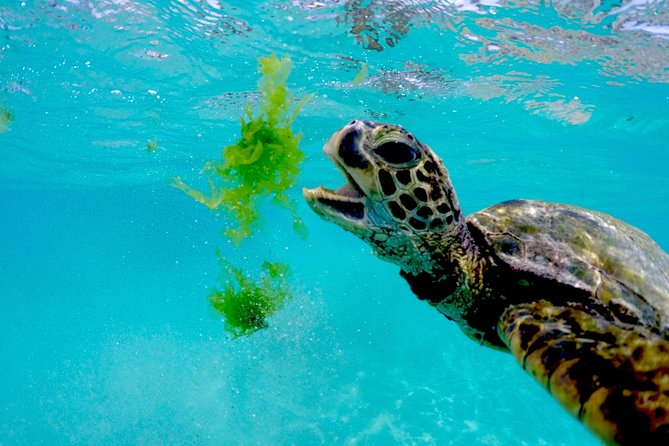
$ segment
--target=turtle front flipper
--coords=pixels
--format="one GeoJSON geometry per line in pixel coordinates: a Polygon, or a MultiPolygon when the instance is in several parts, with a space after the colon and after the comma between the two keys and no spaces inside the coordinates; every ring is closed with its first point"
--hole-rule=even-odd
{"type": "Polygon", "coordinates": [[[607,444],[669,445],[669,341],[645,328],[616,326],[601,318],[575,308],[556,306],[546,301],[512,306],[505,311],[498,325],[499,334],[521,366],[547,389],[561,404],[607,444]]]}

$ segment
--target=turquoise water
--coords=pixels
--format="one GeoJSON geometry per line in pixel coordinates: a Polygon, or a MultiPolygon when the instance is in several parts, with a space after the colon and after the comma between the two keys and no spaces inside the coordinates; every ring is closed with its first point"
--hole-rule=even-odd
{"type": "Polygon", "coordinates": [[[0,6],[0,110],[0,157],[0,445],[72,444],[401,445],[590,445],[599,444],[518,367],[509,355],[480,348],[463,337],[456,327],[412,295],[395,267],[377,260],[360,241],[314,216],[300,200],[302,186],[340,186],[341,176],[319,151],[331,133],[355,117],[402,123],[444,158],[466,213],[509,198],[534,198],[571,203],[608,212],[645,230],[663,247],[669,250],[669,153],[669,4],[661,1],[348,1],[86,0],[5,1],[0,6]],[[255,99],[256,60],[272,52],[290,55],[295,65],[290,84],[297,96],[317,93],[293,126],[304,134],[302,145],[307,157],[292,195],[311,235],[304,241],[291,231],[290,214],[269,204],[262,209],[266,225],[237,249],[221,233],[225,220],[168,185],[174,175],[204,187],[199,168],[238,137],[241,108],[255,99]],[[266,258],[290,264],[295,298],[269,322],[270,328],[245,338],[230,339],[206,297],[218,283],[217,248],[252,274],[266,258]],[[364,66],[369,74],[361,83],[351,82],[364,66]]]}

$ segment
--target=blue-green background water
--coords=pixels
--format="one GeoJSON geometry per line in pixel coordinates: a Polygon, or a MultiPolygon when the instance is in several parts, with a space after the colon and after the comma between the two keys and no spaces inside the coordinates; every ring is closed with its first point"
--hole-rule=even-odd
{"type": "Polygon", "coordinates": [[[598,443],[517,366],[509,355],[480,348],[463,337],[456,327],[412,295],[394,266],[378,261],[359,240],[321,221],[300,202],[298,210],[311,232],[306,242],[292,232],[288,213],[269,205],[262,208],[266,225],[237,249],[222,236],[223,219],[168,185],[173,175],[204,186],[198,172],[205,160],[218,158],[222,147],[237,140],[242,105],[255,100],[256,60],[272,52],[290,55],[295,65],[290,85],[298,96],[317,93],[295,123],[307,158],[292,196],[299,201],[301,186],[339,186],[343,179],[319,151],[330,134],[350,119],[363,117],[403,124],[444,158],[466,213],[509,198],[536,198],[571,203],[608,212],[645,230],[664,248],[669,249],[669,153],[669,5],[656,1],[590,2],[492,1],[308,1],[84,0],[4,1],[0,7],[0,108],[11,110],[13,118],[0,137],[0,445],[102,444],[589,445],[598,443]],[[252,274],[265,258],[290,263],[295,296],[263,332],[231,340],[205,298],[219,282],[216,247],[252,274]],[[364,65],[370,74],[361,84],[350,83],[364,65]],[[150,140],[159,146],[153,154],[145,147],[150,140]]]}

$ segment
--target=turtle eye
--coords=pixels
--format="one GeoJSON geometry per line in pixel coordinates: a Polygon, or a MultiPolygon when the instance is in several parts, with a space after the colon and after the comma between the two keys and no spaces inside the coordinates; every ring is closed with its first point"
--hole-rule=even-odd
{"type": "Polygon", "coordinates": [[[390,164],[399,165],[405,165],[419,158],[419,153],[417,149],[402,142],[386,142],[373,149],[374,153],[382,159],[390,164]]]}

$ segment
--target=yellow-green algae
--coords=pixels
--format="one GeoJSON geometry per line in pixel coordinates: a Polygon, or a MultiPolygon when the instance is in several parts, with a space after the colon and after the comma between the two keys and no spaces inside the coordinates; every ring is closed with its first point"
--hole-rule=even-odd
{"type": "MultiPolygon", "coordinates": [[[[189,186],[177,177],[172,184],[212,210],[221,211],[231,219],[233,224],[225,229],[225,234],[237,245],[253,233],[259,217],[258,208],[261,200],[268,198],[292,212],[294,229],[302,236],[306,236],[306,229],[295,211],[295,204],[288,198],[287,191],[295,183],[304,154],[298,147],[302,135],[293,133],[291,126],[298,113],[311,96],[305,98],[296,104],[293,96],[285,85],[293,65],[288,55],[279,60],[275,55],[259,58],[259,70],[262,76],[258,83],[260,98],[256,112],[250,103],[246,105],[241,121],[241,135],[237,143],[224,147],[221,160],[208,161],[202,170],[209,183],[209,193],[204,193],[189,186]]],[[[209,298],[211,306],[225,318],[225,329],[234,337],[250,334],[267,327],[267,319],[282,308],[291,297],[288,281],[288,266],[280,263],[263,262],[259,279],[255,281],[218,252],[218,256],[225,279],[222,289],[213,291],[209,298]]]]}
{"type": "Polygon", "coordinates": [[[10,109],[0,107],[0,133],[2,133],[6,131],[9,127],[9,125],[13,122],[14,118],[14,116],[10,109]]]}
{"type": "Polygon", "coordinates": [[[290,288],[288,282],[288,266],[281,263],[264,262],[261,267],[262,272],[258,281],[253,280],[245,275],[242,270],[234,266],[219,253],[219,261],[226,277],[223,289],[213,291],[209,298],[211,304],[215,310],[225,317],[225,329],[234,337],[250,334],[268,326],[266,318],[282,308],[287,300],[291,298],[290,288]]]}
{"type": "Polygon", "coordinates": [[[259,59],[259,72],[263,75],[258,83],[260,98],[256,114],[250,102],[246,106],[241,121],[241,135],[237,143],[224,147],[221,160],[208,161],[202,169],[208,180],[210,191],[206,194],[187,185],[178,177],[172,184],[212,210],[221,210],[235,222],[236,226],[227,228],[225,233],[237,244],[250,235],[259,217],[258,206],[261,198],[271,197],[272,201],[288,209],[293,214],[293,227],[301,236],[306,234],[304,225],[295,210],[295,205],[285,193],[295,183],[304,154],[298,147],[302,135],[293,133],[291,126],[298,113],[311,96],[306,97],[294,106],[294,98],[286,85],[293,64],[287,55],[280,59],[272,55],[259,59]]]}
{"type": "Polygon", "coordinates": [[[369,78],[368,71],[368,67],[366,63],[363,63],[360,69],[351,82],[352,87],[353,86],[357,86],[359,85],[369,78]]]}
{"type": "Polygon", "coordinates": [[[152,139],[147,142],[145,148],[146,146],[146,150],[150,153],[154,153],[157,152],[158,148],[159,148],[158,143],[156,139],[152,139]]]}

